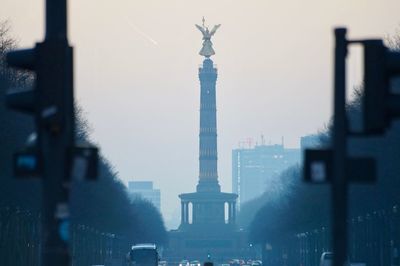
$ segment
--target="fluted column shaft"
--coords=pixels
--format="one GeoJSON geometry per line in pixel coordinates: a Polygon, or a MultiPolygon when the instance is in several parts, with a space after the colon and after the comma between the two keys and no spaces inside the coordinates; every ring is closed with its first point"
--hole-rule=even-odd
{"type": "Polygon", "coordinates": [[[198,191],[220,191],[218,183],[217,158],[217,131],[216,108],[216,91],[217,69],[213,67],[213,62],[209,59],[205,59],[202,66],[199,70],[199,76],[201,88],[200,99],[200,123],[199,146],[199,180],[198,191]]]}

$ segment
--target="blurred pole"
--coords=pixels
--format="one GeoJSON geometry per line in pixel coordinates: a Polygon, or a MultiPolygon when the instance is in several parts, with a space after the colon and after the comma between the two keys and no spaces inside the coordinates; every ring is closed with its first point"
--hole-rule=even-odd
{"type": "Polygon", "coordinates": [[[346,168],[345,161],[347,157],[346,150],[346,136],[347,130],[346,109],[345,111],[346,101],[345,74],[345,63],[347,51],[346,29],[338,27],[335,31],[335,47],[334,86],[334,113],[333,144],[333,172],[332,189],[333,235],[334,266],[343,266],[347,256],[347,227],[346,223],[347,213],[347,191],[346,168]]]}
{"type": "Polygon", "coordinates": [[[46,0],[46,23],[45,40],[57,39],[60,40],[67,40],[67,0],[46,0]]]}
{"type": "Polygon", "coordinates": [[[69,250],[70,243],[70,221],[69,200],[70,178],[70,151],[74,144],[74,126],[73,93],[72,48],[68,45],[67,34],[67,0],[46,0],[46,31],[44,43],[38,44],[38,49],[43,52],[40,63],[43,68],[43,79],[38,87],[41,91],[41,100],[43,105],[47,105],[45,111],[54,110],[55,114],[47,120],[44,112],[42,113],[43,121],[39,128],[41,137],[39,141],[43,154],[44,167],[43,172],[43,210],[42,236],[43,240],[42,257],[43,266],[68,266],[72,262],[69,250]]]}

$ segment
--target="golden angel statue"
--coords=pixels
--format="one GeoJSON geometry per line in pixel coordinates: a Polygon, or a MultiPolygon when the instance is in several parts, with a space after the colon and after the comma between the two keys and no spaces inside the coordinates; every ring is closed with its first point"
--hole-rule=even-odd
{"type": "Polygon", "coordinates": [[[205,20],[203,16],[203,22],[202,26],[200,26],[196,24],[194,25],[202,32],[203,36],[203,46],[199,53],[199,54],[208,58],[213,55],[216,53],[212,47],[211,37],[215,34],[216,30],[221,26],[221,24],[215,25],[211,31],[209,31],[208,27],[205,26],[205,20]]]}

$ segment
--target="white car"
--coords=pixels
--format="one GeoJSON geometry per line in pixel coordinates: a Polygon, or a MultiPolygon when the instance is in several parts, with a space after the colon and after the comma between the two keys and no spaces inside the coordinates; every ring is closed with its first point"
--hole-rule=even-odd
{"type": "Polygon", "coordinates": [[[333,253],[331,252],[323,252],[321,256],[320,262],[320,266],[332,266],[333,264],[333,253]]]}
{"type": "MultiPolygon", "coordinates": [[[[333,253],[331,252],[325,252],[321,255],[320,266],[332,266],[333,264],[333,253]]],[[[358,262],[350,262],[348,261],[344,264],[347,266],[366,266],[366,263],[358,262]]]]}

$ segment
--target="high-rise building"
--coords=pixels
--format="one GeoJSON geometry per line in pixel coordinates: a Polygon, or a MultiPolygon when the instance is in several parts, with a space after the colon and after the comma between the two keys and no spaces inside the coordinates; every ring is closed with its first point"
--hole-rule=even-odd
{"type": "Polygon", "coordinates": [[[285,148],[283,144],[275,145],[260,145],[250,148],[244,148],[234,149],[232,152],[232,188],[233,192],[238,194],[238,208],[246,202],[251,200],[261,195],[265,191],[268,184],[268,181],[278,176],[285,169],[300,162],[300,149],[291,149],[285,148]]]}
{"type": "Polygon", "coordinates": [[[153,186],[153,182],[151,181],[131,181],[129,182],[128,183],[128,190],[132,199],[138,198],[138,197],[149,201],[160,211],[161,206],[160,191],[159,189],[154,189],[153,186]]]}

